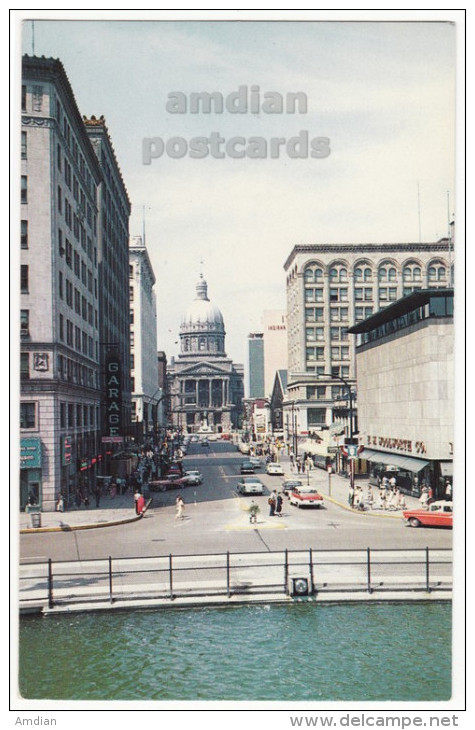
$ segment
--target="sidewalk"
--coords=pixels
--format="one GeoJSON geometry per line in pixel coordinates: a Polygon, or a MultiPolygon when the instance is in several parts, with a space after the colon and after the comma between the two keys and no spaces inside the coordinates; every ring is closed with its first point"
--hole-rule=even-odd
{"type": "Polygon", "coordinates": [[[35,513],[20,512],[19,523],[20,532],[65,531],[80,529],[88,529],[129,522],[141,519],[135,512],[134,495],[130,493],[123,495],[119,495],[112,499],[108,496],[102,496],[98,509],[94,504],[87,507],[74,508],[63,512],[39,512],[41,519],[41,527],[33,528],[32,523],[32,517],[35,513]]]}

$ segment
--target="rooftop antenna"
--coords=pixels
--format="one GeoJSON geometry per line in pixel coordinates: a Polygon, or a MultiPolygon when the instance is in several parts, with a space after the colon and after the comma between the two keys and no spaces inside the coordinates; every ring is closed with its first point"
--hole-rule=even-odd
{"type": "Polygon", "coordinates": [[[418,207],[418,216],[419,236],[419,243],[421,243],[421,219],[420,200],[420,196],[419,181],[417,181],[417,187],[418,207]]]}
{"type": "Polygon", "coordinates": [[[32,55],[35,56],[35,35],[34,20],[31,21],[32,35],[32,55]]]}

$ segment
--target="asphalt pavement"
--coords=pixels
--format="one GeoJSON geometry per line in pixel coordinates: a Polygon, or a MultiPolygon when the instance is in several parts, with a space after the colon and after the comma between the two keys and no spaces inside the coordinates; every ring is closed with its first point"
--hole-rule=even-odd
{"type": "MultiPolygon", "coordinates": [[[[33,527],[34,520],[38,521],[38,517],[34,517],[35,513],[20,512],[19,517],[19,528],[21,533],[60,532],[98,528],[137,521],[143,517],[136,515],[134,497],[132,492],[112,498],[108,495],[102,496],[99,508],[92,504],[87,507],[74,508],[61,512],[39,512],[40,526],[33,527]]],[[[348,503],[349,479],[335,474],[329,475],[316,466],[308,473],[298,475],[297,468],[292,468],[288,456],[282,456],[281,461],[284,471],[284,477],[276,479],[276,488],[279,492],[280,480],[294,478],[299,479],[305,484],[316,486],[326,499],[342,509],[372,518],[389,519],[401,519],[401,510],[381,510],[377,508],[377,489],[373,487],[374,502],[375,508],[362,512],[352,508],[348,503]]],[[[405,495],[407,509],[414,509],[420,506],[419,499],[405,495]]],[[[363,486],[364,496],[367,490],[367,479],[356,479],[355,484],[363,486]]],[[[147,509],[154,504],[147,500],[147,509]]],[[[241,456],[236,450],[236,457],[241,456]]],[[[219,456],[218,452],[212,456],[219,456]]],[[[189,459],[193,460],[191,453],[189,459]]]]}

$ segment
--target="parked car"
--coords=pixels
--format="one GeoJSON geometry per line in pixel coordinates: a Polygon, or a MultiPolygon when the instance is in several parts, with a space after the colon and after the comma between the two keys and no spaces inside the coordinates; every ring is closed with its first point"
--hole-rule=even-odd
{"type": "Polygon", "coordinates": [[[250,461],[246,461],[241,463],[240,472],[242,474],[254,474],[255,470],[254,466],[250,461]]]}
{"type": "Polygon", "coordinates": [[[453,503],[450,501],[434,501],[428,505],[427,509],[422,508],[411,510],[403,510],[403,517],[406,523],[412,527],[426,526],[443,527],[453,528],[453,503]]]}
{"type": "Polygon", "coordinates": [[[148,485],[150,491],[155,492],[157,491],[162,492],[169,490],[187,486],[185,483],[183,478],[179,475],[169,474],[166,478],[150,481],[148,485]]]}
{"type": "Polygon", "coordinates": [[[299,480],[285,480],[282,484],[282,491],[283,491],[285,495],[289,497],[291,492],[296,488],[300,488],[303,487],[303,482],[299,480]]]}
{"type": "Polygon", "coordinates": [[[237,491],[242,494],[258,494],[262,495],[264,491],[264,487],[262,483],[258,478],[254,477],[244,477],[237,485],[237,491]]]}
{"type": "Polygon", "coordinates": [[[283,476],[284,475],[284,471],[282,465],[278,463],[274,463],[270,462],[269,464],[268,462],[266,469],[266,473],[269,475],[283,476]]]}
{"type": "Polygon", "coordinates": [[[302,487],[294,487],[290,494],[290,504],[299,507],[315,507],[319,508],[323,507],[323,496],[313,487],[302,487]]]}
{"type": "Polygon", "coordinates": [[[186,486],[191,486],[198,485],[202,484],[203,480],[202,474],[197,470],[189,470],[191,471],[186,471],[183,477],[183,481],[186,486]]]}

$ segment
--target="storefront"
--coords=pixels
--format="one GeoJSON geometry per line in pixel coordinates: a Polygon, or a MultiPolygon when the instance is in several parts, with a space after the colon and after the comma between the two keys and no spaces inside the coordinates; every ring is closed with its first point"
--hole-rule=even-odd
{"type": "Polygon", "coordinates": [[[399,488],[405,494],[418,497],[424,484],[433,485],[433,470],[429,461],[421,459],[365,448],[361,453],[361,457],[368,460],[370,466],[369,475],[369,483],[375,486],[379,486],[384,476],[395,477],[399,488]]]}
{"type": "Polygon", "coordinates": [[[41,440],[37,437],[32,437],[28,438],[22,438],[20,442],[20,510],[24,511],[29,507],[35,506],[41,509],[42,499],[42,457],[41,440]]]}

